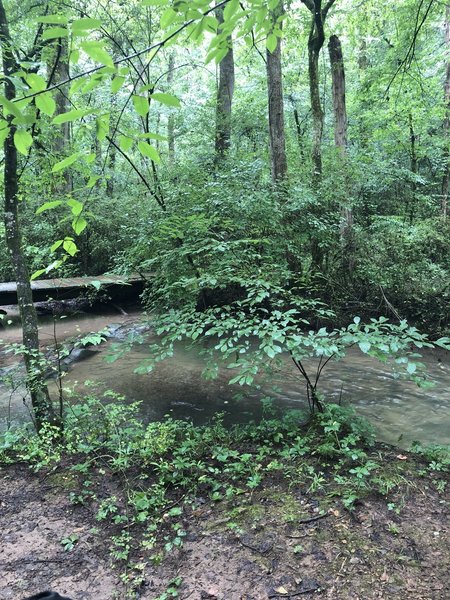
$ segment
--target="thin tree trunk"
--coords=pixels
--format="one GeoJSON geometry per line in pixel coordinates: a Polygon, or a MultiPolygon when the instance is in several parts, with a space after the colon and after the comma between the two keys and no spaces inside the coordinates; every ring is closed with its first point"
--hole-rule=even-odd
{"type": "MultiPolygon", "coordinates": [[[[283,97],[281,54],[281,38],[277,36],[277,43],[273,52],[266,50],[266,63],[268,95],[269,136],[270,140],[271,170],[273,183],[278,183],[286,177],[287,171],[287,162],[285,144],[284,112],[283,97]]],[[[280,1],[276,11],[274,11],[272,16],[275,23],[279,17],[283,14],[283,6],[280,1]]],[[[281,28],[281,22],[277,27],[281,28]]]]}
{"type": "MultiPolygon", "coordinates": [[[[14,143],[14,135],[16,128],[12,121],[14,117],[11,114],[5,117],[9,128],[9,134],[4,143],[4,217],[6,241],[17,283],[17,294],[23,333],[24,359],[27,376],[27,388],[30,394],[37,429],[40,430],[44,421],[54,421],[53,409],[45,382],[42,367],[40,363],[37,315],[33,303],[32,293],[29,274],[23,250],[18,210],[19,196],[18,167],[17,152],[14,143]]],[[[10,101],[14,101],[16,96],[15,87],[11,77],[17,69],[15,60],[11,50],[12,44],[7,19],[2,0],[0,0],[0,44],[2,51],[3,70],[5,77],[4,83],[5,97],[10,101]]]]}
{"type": "Polygon", "coordinates": [[[305,152],[303,139],[304,131],[302,127],[299,115],[298,109],[294,106],[293,113],[296,129],[298,145],[299,145],[299,154],[301,159],[304,159],[305,152]]]}
{"type": "Polygon", "coordinates": [[[312,172],[312,183],[315,188],[319,185],[322,175],[322,154],[321,149],[324,120],[324,114],[320,97],[319,56],[325,40],[324,27],[327,15],[335,0],[328,0],[322,9],[322,0],[302,0],[312,14],[312,18],[308,42],[308,70],[311,108],[313,121],[312,160],[313,171],[312,172]]]}
{"type": "Polygon", "coordinates": [[[414,220],[417,200],[417,183],[416,179],[418,172],[418,162],[416,146],[416,137],[412,115],[411,111],[408,115],[409,130],[410,138],[410,167],[413,177],[411,184],[411,196],[409,208],[409,219],[411,226],[414,220]]]}
{"type": "MultiPolygon", "coordinates": [[[[234,60],[232,40],[231,36],[227,37],[228,48],[228,52],[219,64],[219,81],[217,93],[216,120],[215,148],[216,156],[216,162],[224,158],[230,147],[231,143],[231,126],[232,102],[234,91],[235,78],[234,67],[234,60]]],[[[219,32],[220,26],[223,22],[223,9],[219,7],[216,11],[216,16],[219,23],[219,32]]]]}
{"type": "MultiPolygon", "coordinates": [[[[332,77],[332,89],[334,124],[334,135],[335,145],[338,151],[338,160],[340,160],[345,183],[346,192],[345,196],[350,197],[349,190],[347,168],[347,120],[345,86],[345,71],[341,44],[337,35],[331,35],[329,41],[328,46],[332,77]]],[[[344,257],[344,265],[348,271],[353,268],[353,261],[352,257],[353,249],[353,216],[351,207],[345,203],[341,203],[341,227],[340,231],[342,248],[344,257]]]]}
{"type": "Polygon", "coordinates": [[[328,45],[332,77],[332,92],[334,120],[334,135],[335,145],[344,156],[346,152],[347,142],[347,120],[345,90],[345,74],[342,50],[340,41],[337,35],[330,36],[328,45]]]}
{"type": "MultiPolygon", "coordinates": [[[[175,119],[173,111],[169,113],[167,124],[168,153],[169,157],[169,164],[173,167],[175,160],[175,144],[174,131],[175,119]]],[[[175,58],[173,52],[169,58],[168,70],[167,83],[169,88],[169,92],[171,92],[171,87],[173,82],[173,78],[175,63],[175,58]]]]}
{"type": "MultiPolygon", "coordinates": [[[[51,84],[57,84],[70,78],[68,52],[68,40],[61,38],[56,47],[56,52],[51,70],[52,75],[51,84]]],[[[71,146],[71,123],[67,122],[60,125],[59,128],[55,128],[55,133],[52,144],[54,150],[58,155],[62,156],[67,153],[71,146]]],[[[56,107],[55,116],[67,112],[70,108],[68,96],[68,85],[59,88],[55,94],[56,107]]],[[[58,191],[72,192],[73,188],[72,174],[70,169],[65,169],[63,174],[65,182],[65,189],[58,191]]]]}
{"type": "MultiPolygon", "coordinates": [[[[447,219],[448,207],[449,181],[450,171],[449,135],[450,131],[450,59],[447,63],[446,77],[444,87],[446,111],[443,127],[444,131],[444,152],[443,156],[444,162],[444,172],[442,180],[442,187],[441,191],[442,195],[441,206],[441,213],[443,218],[447,219]]],[[[445,41],[447,49],[450,50],[450,6],[448,3],[446,8],[445,31],[445,41]]]]}

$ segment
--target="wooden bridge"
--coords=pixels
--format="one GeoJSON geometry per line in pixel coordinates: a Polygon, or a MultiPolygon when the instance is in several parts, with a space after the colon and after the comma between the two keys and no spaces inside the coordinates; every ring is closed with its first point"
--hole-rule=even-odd
{"type": "MultiPolygon", "coordinates": [[[[82,277],[40,280],[36,280],[31,282],[33,297],[34,302],[52,299],[55,300],[64,300],[88,294],[97,290],[105,292],[115,300],[121,300],[137,296],[143,290],[144,280],[139,276],[124,277],[112,275],[103,275],[94,277],[82,277]]],[[[5,305],[17,304],[17,284],[13,282],[0,283],[0,306],[5,305]]]]}

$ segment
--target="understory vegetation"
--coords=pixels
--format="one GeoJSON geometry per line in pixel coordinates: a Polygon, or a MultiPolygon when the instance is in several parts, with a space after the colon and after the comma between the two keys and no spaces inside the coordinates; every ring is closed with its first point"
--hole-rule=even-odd
{"type": "MultiPolygon", "coordinates": [[[[34,470],[69,494],[72,504],[87,506],[92,510],[99,528],[107,531],[110,555],[131,598],[141,587],[149,564],[158,565],[166,557],[182,548],[190,517],[205,503],[230,502],[225,522],[230,530],[238,535],[241,529],[238,506],[252,505],[252,496],[260,490],[301,490],[305,498],[315,498],[315,513],[302,515],[300,505],[282,507],[289,494],[284,492],[277,501],[281,519],[292,519],[293,523],[312,522],[346,510],[351,511],[368,496],[379,496],[393,514],[400,515],[403,509],[402,496],[423,476],[438,494],[446,494],[450,464],[448,448],[415,446],[412,454],[398,455],[394,461],[385,461],[390,447],[376,444],[372,427],[350,409],[331,404],[306,424],[296,411],[279,417],[271,407],[260,423],[225,427],[219,414],[209,426],[197,427],[188,422],[168,419],[144,426],[139,417],[138,404],[127,405],[111,391],[97,399],[94,395],[72,403],[67,413],[63,437],[60,429],[48,425],[38,435],[30,436],[26,429],[7,433],[3,438],[0,459],[3,466],[23,460],[34,470]]],[[[81,539],[75,532],[61,539],[62,548],[69,553],[81,539]]],[[[178,596],[169,592],[163,598],[178,596]]]]}
{"type": "MultiPolygon", "coordinates": [[[[448,211],[450,152],[450,5],[436,0],[368,0],[357,5],[347,0],[144,0],[96,2],[89,0],[0,0],[0,130],[3,207],[0,229],[0,282],[15,281],[23,341],[1,346],[0,358],[11,352],[23,360],[18,384],[10,367],[1,371],[2,384],[24,385],[35,433],[28,426],[10,427],[0,436],[0,465],[6,469],[24,463],[68,492],[73,506],[89,507],[101,529],[129,596],[139,597],[148,564],[156,565],[183,546],[189,522],[201,505],[245,500],[249,507],[259,490],[300,491],[317,511],[302,516],[297,502],[291,521],[307,523],[344,512],[351,516],[366,497],[381,499],[388,511],[399,516],[408,490],[419,482],[447,507],[449,448],[415,446],[410,454],[376,443],[373,429],[349,408],[334,404],[321,390],[322,374],[331,360],[351,359],[353,350],[393,367],[395,377],[407,378],[423,388],[424,399],[430,386],[421,353],[450,351],[450,222],[448,211]],[[141,421],[139,407],[114,393],[66,396],[63,369],[70,366],[70,353],[105,342],[105,330],[68,342],[56,339],[56,323],[65,305],[54,311],[54,340],[44,351],[32,291],[33,280],[91,275],[89,301],[107,293],[95,277],[106,273],[143,279],[142,308],[158,342],[150,345],[144,329],[107,346],[106,360],[112,363],[140,342],[148,349],[135,373],[148,376],[159,362],[173,357],[181,343],[204,358],[204,378],[215,378],[225,370],[230,383],[249,387],[262,397],[265,384],[291,368],[303,389],[305,413],[282,414],[264,397],[264,418],[252,424],[227,427],[221,414],[202,427],[169,418],[149,424],[141,421]],[[50,398],[48,378],[57,375],[59,398],[50,398]]],[[[177,596],[182,582],[176,573],[158,600],[177,596]]],[[[72,552],[81,539],[75,530],[61,538],[62,550],[72,552]]],[[[239,536],[239,514],[229,510],[226,527],[239,536]]],[[[7,310],[0,309],[0,326],[8,326],[7,310]]]]}

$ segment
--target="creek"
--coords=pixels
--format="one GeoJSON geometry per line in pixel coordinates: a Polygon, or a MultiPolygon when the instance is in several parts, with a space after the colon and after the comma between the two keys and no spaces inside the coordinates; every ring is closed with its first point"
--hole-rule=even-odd
{"type": "MultiPolygon", "coordinates": [[[[87,353],[87,357],[72,364],[62,380],[65,388],[76,388],[79,396],[92,391],[85,381],[94,381],[99,391],[110,389],[124,396],[127,402],[142,401],[141,410],[142,418],[147,421],[157,420],[169,415],[178,419],[191,419],[198,424],[207,423],[217,412],[224,412],[225,423],[232,424],[257,419],[262,415],[261,396],[270,395],[274,400],[274,405],[282,409],[305,408],[305,388],[288,359],[277,379],[256,392],[228,383],[229,371],[222,369],[217,379],[210,381],[202,379],[201,374],[204,364],[200,356],[193,350],[180,345],[174,358],[162,362],[149,374],[139,375],[132,372],[145,360],[146,344],[134,346],[130,352],[113,364],[106,363],[104,359],[117,332],[134,330],[140,314],[136,310],[127,315],[108,313],[97,315],[84,315],[58,320],[54,326],[53,320],[41,319],[40,336],[44,345],[51,345],[55,338],[60,341],[109,326],[113,336],[106,342],[87,353]],[[241,399],[235,397],[244,394],[241,399]]],[[[422,360],[427,366],[429,377],[436,385],[430,389],[421,389],[411,382],[396,378],[389,367],[354,349],[342,361],[330,361],[323,373],[318,387],[327,400],[352,405],[375,426],[379,440],[407,447],[415,440],[425,443],[450,444],[450,358],[448,352],[425,351],[422,360]]],[[[0,426],[3,430],[8,422],[24,422],[30,418],[23,387],[20,383],[13,391],[5,382],[15,359],[0,352],[0,426]]],[[[0,338],[5,343],[20,342],[21,331],[18,326],[10,326],[0,332],[0,338]]],[[[57,385],[52,379],[49,383],[52,395],[57,396],[57,385]]],[[[150,332],[146,334],[146,342],[154,343],[157,337],[150,332]]],[[[308,361],[308,368],[314,368],[314,361],[308,361]]]]}

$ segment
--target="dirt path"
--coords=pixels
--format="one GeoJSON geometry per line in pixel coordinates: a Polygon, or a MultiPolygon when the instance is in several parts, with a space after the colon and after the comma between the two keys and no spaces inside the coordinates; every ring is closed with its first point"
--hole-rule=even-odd
{"type": "Polygon", "coordinates": [[[182,518],[187,534],[183,549],[172,552],[159,566],[153,566],[143,549],[134,559],[142,564],[144,581],[138,595],[130,596],[109,556],[109,541],[114,532],[95,520],[95,507],[73,506],[60,481],[54,482],[52,475],[32,474],[26,466],[17,465],[0,469],[0,600],[18,599],[45,589],[53,589],[76,600],[109,600],[133,597],[148,600],[173,597],[189,600],[266,600],[274,598],[320,598],[330,600],[366,600],[380,598],[388,600],[448,600],[450,585],[449,495],[438,494],[426,478],[410,483],[395,501],[400,513],[387,509],[386,501],[381,498],[367,498],[351,515],[336,500],[324,512],[319,498],[315,498],[301,488],[273,485],[230,501],[214,504],[202,500],[182,518]],[[61,541],[72,536],[77,539],[72,549],[64,549],[61,541]],[[162,596],[172,579],[180,578],[173,587],[173,595],[162,596]]]}

